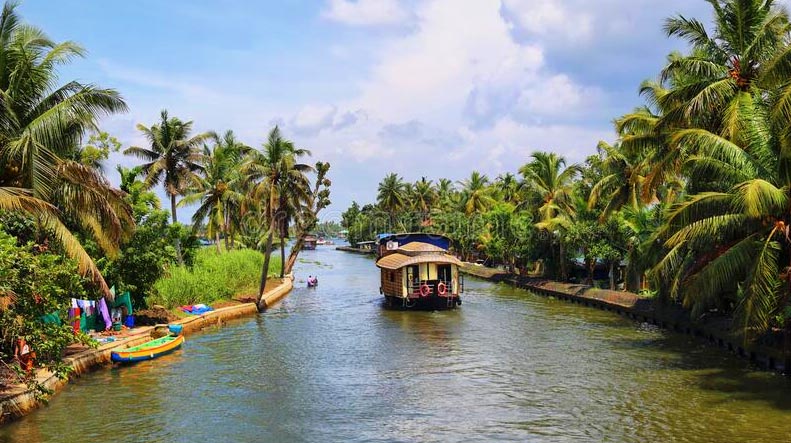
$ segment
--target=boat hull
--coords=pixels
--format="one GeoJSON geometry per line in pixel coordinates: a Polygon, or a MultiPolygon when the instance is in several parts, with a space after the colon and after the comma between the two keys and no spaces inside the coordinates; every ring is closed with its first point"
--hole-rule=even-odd
{"type": "Polygon", "coordinates": [[[405,299],[400,297],[385,296],[385,307],[398,310],[416,310],[433,311],[454,309],[461,304],[461,300],[458,296],[446,297],[434,296],[415,298],[409,298],[405,299]]]}
{"type": "Polygon", "coordinates": [[[181,347],[184,341],[184,336],[177,336],[170,340],[164,342],[160,345],[149,347],[145,347],[150,343],[157,341],[157,339],[139,346],[120,351],[115,351],[111,353],[111,359],[113,362],[126,363],[131,363],[155,359],[173,352],[181,347]]]}

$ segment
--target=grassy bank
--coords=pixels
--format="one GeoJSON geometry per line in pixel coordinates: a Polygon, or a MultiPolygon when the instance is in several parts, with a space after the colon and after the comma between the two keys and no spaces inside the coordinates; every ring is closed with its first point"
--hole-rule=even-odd
{"type": "MultiPolygon", "coordinates": [[[[257,293],[264,257],[262,253],[247,249],[218,253],[214,248],[205,248],[199,251],[192,268],[181,266],[172,266],[164,277],[158,280],[154,286],[154,294],[146,298],[148,306],[161,305],[168,308],[197,303],[209,304],[241,294],[253,294],[257,293]]],[[[281,267],[279,256],[272,255],[268,275],[279,275],[281,267]]]]}

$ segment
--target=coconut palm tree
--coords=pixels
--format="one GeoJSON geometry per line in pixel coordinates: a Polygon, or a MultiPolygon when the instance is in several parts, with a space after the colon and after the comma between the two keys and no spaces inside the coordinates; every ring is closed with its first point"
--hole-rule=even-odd
{"type": "Polygon", "coordinates": [[[22,212],[34,217],[42,229],[58,242],[66,254],[76,259],[83,274],[92,277],[104,293],[111,296],[106,284],[93,261],[63,221],[67,218],[89,234],[110,256],[118,251],[118,245],[134,226],[131,210],[123,198],[123,193],[113,188],[101,172],[72,160],[85,133],[95,128],[99,117],[126,110],[126,105],[116,91],[70,81],[58,87],[56,67],[84,54],[84,50],[73,42],[55,43],[39,29],[22,23],[15,10],[17,4],[9,2],[4,5],[0,19],[0,100],[3,110],[0,114],[0,209],[22,212]]]}
{"type": "Polygon", "coordinates": [[[454,184],[452,180],[445,178],[440,178],[435,187],[436,200],[438,208],[444,211],[448,210],[454,206],[454,196],[456,192],[454,184]]]}
{"type": "Polygon", "coordinates": [[[250,195],[251,199],[255,202],[260,202],[264,210],[265,219],[269,226],[265,250],[265,258],[260,283],[259,298],[264,292],[268,271],[274,234],[278,231],[279,223],[288,216],[289,205],[293,205],[309,191],[309,181],[305,174],[314,170],[310,165],[299,163],[299,158],[311,154],[308,150],[296,148],[294,144],[282,136],[280,130],[277,126],[270,131],[262,150],[252,150],[242,168],[246,182],[252,185],[250,195]]]}
{"type": "Polygon", "coordinates": [[[566,166],[566,159],[554,153],[538,152],[532,154],[532,161],[526,164],[519,169],[525,180],[526,187],[537,197],[539,205],[538,210],[540,221],[546,221],[555,217],[561,212],[573,212],[572,194],[574,187],[574,180],[580,172],[579,166],[575,165],[566,166]]]}
{"type": "Polygon", "coordinates": [[[436,197],[434,190],[432,181],[425,178],[427,177],[422,177],[421,180],[415,182],[414,186],[412,188],[412,197],[414,206],[421,214],[423,222],[425,221],[430,213],[435,201],[436,197]]]}
{"type": "Polygon", "coordinates": [[[396,173],[390,173],[378,184],[377,202],[381,209],[388,213],[392,221],[398,212],[406,207],[407,195],[407,185],[396,173]]]}
{"type": "Polygon", "coordinates": [[[196,184],[188,189],[186,195],[178,204],[182,205],[200,202],[199,206],[192,219],[194,229],[208,218],[207,229],[207,234],[215,239],[215,243],[218,253],[222,251],[219,238],[222,233],[227,242],[231,224],[238,219],[244,197],[240,184],[242,179],[239,169],[241,165],[242,156],[250,149],[236,139],[232,131],[227,131],[222,137],[212,132],[211,137],[214,143],[212,147],[204,146],[202,161],[203,173],[196,184]]]}
{"type": "MultiPolygon", "coordinates": [[[[671,284],[664,287],[670,295],[683,301],[696,315],[719,303],[725,297],[731,297],[737,304],[736,312],[743,330],[759,332],[767,329],[770,316],[788,304],[789,285],[781,286],[781,278],[789,280],[785,271],[791,252],[790,232],[791,220],[788,209],[791,205],[791,180],[783,175],[779,166],[783,161],[771,131],[763,130],[740,134],[747,142],[736,142],[701,129],[685,130],[676,135],[685,143],[695,145],[702,154],[692,160],[693,166],[704,167],[731,184],[721,191],[698,192],[674,207],[655,238],[663,241],[666,252],[653,271],[655,276],[671,284]]],[[[758,118],[753,123],[760,125],[758,118]]]]}
{"type": "Polygon", "coordinates": [[[463,212],[467,215],[480,214],[492,207],[495,201],[492,195],[492,191],[489,187],[489,180],[487,176],[477,171],[473,171],[468,179],[458,182],[462,188],[461,193],[461,202],[463,212]]]}
{"type": "Polygon", "coordinates": [[[514,174],[509,172],[504,174],[498,175],[494,182],[496,190],[498,191],[500,199],[505,202],[510,203],[516,206],[519,206],[520,200],[520,192],[521,184],[514,174]]]}
{"type": "Polygon", "coordinates": [[[602,220],[626,205],[633,209],[638,209],[641,205],[642,190],[641,189],[644,179],[642,168],[645,164],[639,154],[624,150],[618,145],[612,146],[602,140],[598,146],[599,153],[603,156],[602,167],[603,176],[600,181],[595,184],[591,190],[588,203],[589,209],[593,209],[604,194],[606,203],[600,216],[602,220]]]}
{"type": "Polygon", "coordinates": [[[202,154],[199,148],[204,141],[210,138],[211,133],[203,133],[191,137],[192,121],[184,122],[175,117],[169,117],[167,110],[162,110],[160,116],[160,122],[150,127],[138,124],[137,128],[146,138],[150,146],[146,148],[133,146],[123,152],[128,155],[133,155],[146,161],[142,166],[143,171],[146,175],[145,182],[148,187],[152,187],[162,182],[166,193],[170,199],[172,222],[177,224],[177,196],[183,195],[189,187],[199,183],[199,173],[203,172],[202,161],[202,154]]]}
{"type": "Polygon", "coordinates": [[[774,0],[710,0],[714,15],[714,27],[710,31],[698,20],[678,15],[667,19],[664,28],[668,36],[681,38],[691,45],[691,53],[685,56],[673,58],[663,70],[661,79],[673,78],[676,83],[660,100],[667,111],[664,118],[675,121],[684,120],[689,124],[728,136],[738,130],[745,105],[755,99],[761,99],[762,85],[766,81],[767,66],[772,66],[779,50],[786,47],[790,26],[787,12],[774,0]]]}

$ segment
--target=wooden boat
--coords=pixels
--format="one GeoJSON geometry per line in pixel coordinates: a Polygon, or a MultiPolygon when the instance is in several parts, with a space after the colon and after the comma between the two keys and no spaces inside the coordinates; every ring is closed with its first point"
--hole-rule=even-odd
{"type": "Polygon", "coordinates": [[[377,243],[377,257],[376,266],[380,268],[381,276],[380,294],[384,294],[387,306],[406,309],[425,309],[432,310],[451,309],[461,304],[460,294],[463,290],[463,277],[458,270],[462,262],[449,253],[450,239],[445,236],[421,233],[393,234],[381,235],[377,243]]]}
{"type": "Polygon", "coordinates": [[[111,352],[111,358],[113,362],[136,362],[154,359],[170,353],[180,348],[184,341],[183,335],[169,335],[167,336],[152,340],[143,344],[118,351],[111,352]]]}

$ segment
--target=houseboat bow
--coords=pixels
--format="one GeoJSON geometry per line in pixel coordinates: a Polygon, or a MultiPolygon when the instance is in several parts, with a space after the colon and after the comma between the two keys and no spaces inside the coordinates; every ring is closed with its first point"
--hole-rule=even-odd
{"type": "Polygon", "coordinates": [[[380,292],[385,296],[386,304],[393,308],[438,310],[454,308],[461,304],[460,293],[464,291],[462,277],[459,271],[460,261],[449,252],[450,240],[445,236],[420,233],[414,234],[398,234],[382,236],[377,243],[377,255],[376,266],[380,268],[381,278],[380,292]]]}

